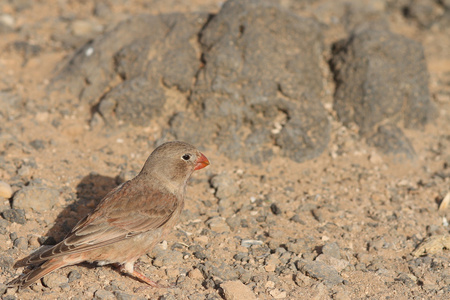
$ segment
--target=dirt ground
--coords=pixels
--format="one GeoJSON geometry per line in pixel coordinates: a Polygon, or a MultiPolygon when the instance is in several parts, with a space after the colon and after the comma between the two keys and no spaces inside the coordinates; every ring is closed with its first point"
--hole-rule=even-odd
{"type": "MultiPolygon", "coordinates": [[[[176,284],[171,288],[142,288],[143,284],[108,267],[98,267],[86,264],[63,268],[20,293],[0,284],[3,299],[239,299],[250,290],[257,299],[445,299],[450,297],[450,271],[448,209],[437,210],[450,188],[450,31],[430,27],[425,30],[399,12],[388,15],[391,30],[417,41],[423,45],[430,75],[430,94],[438,112],[435,120],[422,131],[405,130],[417,154],[416,159],[400,161],[377,152],[358,136],[358,128],[342,126],[332,108],[334,85],[331,74],[325,74],[327,92],[322,101],[328,111],[331,124],[331,140],[326,151],[318,157],[302,164],[280,157],[256,166],[219,155],[215,144],[197,145],[212,163],[209,167],[196,173],[189,184],[185,211],[179,223],[170,236],[150,254],[140,259],[139,268],[152,280],[176,284]],[[422,252],[413,252],[427,238],[440,242],[422,252]],[[227,288],[226,282],[240,281],[246,285],[227,288]]],[[[0,45],[0,180],[8,183],[15,193],[27,186],[37,185],[60,191],[50,210],[25,209],[25,224],[9,221],[1,223],[0,248],[0,282],[5,283],[22,272],[12,268],[11,261],[24,257],[51,237],[58,241],[83,217],[108,190],[137,173],[154,147],[164,125],[152,119],[147,127],[121,126],[113,130],[105,126],[91,126],[91,107],[78,102],[78,95],[50,93],[46,88],[54,75],[77,48],[120,21],[136,14],[203,11],[213,14],[219,12],[221,1],[57,1],[0,1],[2,23],[0,45]]],[[[325,49],[345,34],[344,28],[336,27],[325,31],[325,49]]],[[[328,20],[333,16],[314,15],[322,0],[305,8],[302,14],[328,20]]],[[[11,208],[11,199],[0,198],[0,212],[11,208]]],[[[280,1],[288,9],[294,1],[280,1]]],[[[330,50],[325,50],[324,61],[329,58],[330,50]]]]}

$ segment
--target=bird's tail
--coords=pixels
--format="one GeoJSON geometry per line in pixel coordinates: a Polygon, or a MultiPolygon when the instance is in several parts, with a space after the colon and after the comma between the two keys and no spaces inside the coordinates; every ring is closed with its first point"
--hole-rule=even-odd
{"type": "Polygon", "coordinates": [[[69,265],[64,260],[64,258],[58,257],[59,258],[54,258],[47,261],[42,264],[29,272],[21,275],[8,283],[7,282],[7,286],[12,287],[18,287],[19,290],[25,288],[29,286],[51,272],[67,265],[69,265]]]}

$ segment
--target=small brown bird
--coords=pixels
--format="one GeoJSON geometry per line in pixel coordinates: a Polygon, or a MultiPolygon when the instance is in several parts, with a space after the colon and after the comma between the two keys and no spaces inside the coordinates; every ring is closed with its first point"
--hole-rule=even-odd
{"type": "Polygon", "coordinates": [[[150,285],[155,287],[159,285],[134,269],[134,263],[141,256],[149,252],[172,228],[177,222],[184,205],[184,199],[187,181],[193,172],[209,165],[208,159],[192,145],[182,142],[177,141],[165,143],[155,149],[145,163],[140,173],[134,178],[120,185],[108,193],[93,211],[76,225],[63,241],[41,253],[33,254],[17,262],[14,267],[31,266],[38,266],[29,272],[11,281],[6,285],[25,288],[51,272],[62,267],[77,264],[85,261],[90,262],[96,262],[100,265],[111,264],[118,265],[121,271],[137,278],[150,285]]]}

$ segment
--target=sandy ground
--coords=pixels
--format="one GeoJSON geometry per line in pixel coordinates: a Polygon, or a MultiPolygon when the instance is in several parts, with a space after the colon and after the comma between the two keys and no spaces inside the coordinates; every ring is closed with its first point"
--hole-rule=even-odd
{"type": "MultiPolygon", "coordinates": [[[[397,15],[391,15],[389,20],[393,31],[418,41],[424,46],[430,75],[430,91],[438,112],[436,119],[422,131],[405,131],[417,152],[417,160],[399,162],[378,152],[357,135],[357,128],[343,127],[330,107],[334,85],[330,74],[326,86],[329,93],[323,99],[332,126],[330,146],[320,157],[300,164],[279,157],[258,167],[217,155],[215,144],[197,145],[211,161],[211,166],[195,174],[189,185],[185,213],[172,234],[151,254],[140,259],[140,269],[153,280],[178,284],[170,289],[141,288],[143,284],[110,268],[79,265],[58,270],[49,279],[17,294],[14,290],[1,288],[5,293],[2,299],[90,299],[94,297],[101,299],[234,299],[224,294],[223,282],[240,280],[260,299],[383,299],[443,299],[450,296],[450,259],[445,243],[421,258],[411,254],[425,238],[448,236],[448,210],[438,211],[439,203],[450,190],[450,41],[447,31],[425,30],[397,15]],[[333,285],[333,275],[316,276],[304,266],[320,257],[339,272],[343,282],[333,285]],[[243,240],[258,240],[263,244],[246,247],[243,240]],[[218,192],[224,193],[229,200],[218,202],[218,192]],[[335,242],[339,250],[329,253],[323,249],[332,248],[335,242]],[[174,255],[167,257],[157,249],[165,249],[174,255]],[[214,186],[212,178],[219,175],[220,181],[214,186]]],[[[77,104],[77,95],[48,94],[46,87],[65,59],[88,40],[123,19],[138,13],[157,14],[171,12],[204,11],[215,14],[220,8],[220,1],[193,1],[186,5],[183,1],[134,1],[131,5],[124,1],[113,1],[105,15],[92,14],[97,5],[87,1],[19,1],[23,6],[0,0],[1,14],[12,17],[14,30],[2,32],[0,42],[0,91],[1,95],[0,134],[0,179],[9,183],[16,192],[31,182],[60,190],[58,201],[52,209],[38,212],[26,209],[26,224],[7,222],[0,240],[1,254],[18,260],[39,246],[38,237],[53,236],[57,241],[95,205],[95,201],[118,183],[118,177],[127,179],[138,171],[151,151],[163,125],[151,120],[147,127],[124,126],[114,130],[102,126],[90,127],[91,108],[77,104]],[[87,20],[96,24],[87,35],[69,35],[75,20],[87,20]],[[22,50],[17,42],[24,42],[39,47],[40,51],[22,50]],[[25,245],[14,241],[25,237],[25,245]],[[62,39],[65,31],[70,37],[62,39]]],[[[3,263],[0,281],[5,283],[21,272],[3,263]]],[[[343,31],[338,28],[325,33],[326,46],[343,36],[343,31]]],[[[10,200],[1,198],[1,210],[10,208],[10,200]]]]}

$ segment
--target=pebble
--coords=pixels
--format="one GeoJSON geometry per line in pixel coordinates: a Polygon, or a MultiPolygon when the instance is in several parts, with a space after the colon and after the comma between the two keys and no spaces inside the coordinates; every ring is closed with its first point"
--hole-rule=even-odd
{"type": "Polygon", "coordinates": [[[32,147],[36,150],[41,150],[45,149],[46,145],[45,147],[45,142],[43,140],[37,139],[35,140],[34,140],[29,143],[31,147],[32,147]]]}
{"type": "Polygon", "coordinates": [[[231,229],[233,231],[241,225],[241,219],[237,216],[234,216],[226,218],[226,222],[231,229]]]}
{"type": "Polygon", "coordinates": [[[336,258],[332,256],[325,254],[320,254],[315,260],[315,261],[319,261],[324,263],[334,268],[338,272],[340,272],[346,268],[349,264],[349,262],[345,260],[336,258]]]}
{"type": "Polygon", "coordinates": [[[7,226],[8,228],[9,222],[4,219],[0,219],[0,234],[6,234],[8,231],[7,226]]]}
{"type": "Polygon", "coordinates": [[[225,300],[248,300],[257,299],[255,295],[249,287],[245,285],[240,281],[229,281],[222,283],[220,286],[224,292],[224,296],[225,300]]]}
{"type": "Polygon", "coordinates": [[[300,215],[296,214],[293,216],[292,216],[290,220],[296,223],[298,223],[302,225],[306,225],[306,222],[301,219],[300,215]]]}
{"type": "Polygon", "coordinates": [[[265,260],[265,267],[264,267],[267,272],[274,272],[276,268],[280,263],[280,260],[276,254],[270,254],[265,260]]]}
{"type": "Polygon", "coordinates": [[[54,273],[50,273],[50,274],[44,277],[43,277],[42,281],[44,285],[45,286],[51,288],[55,288],[66,283],[68,283],[68,278],[65,276],[61,276],[60,274],[54,273]]]}
{"type": "Polygon", "coordinates": [[[45,211],[51,209],[59,203],[59,199],[60,193],[58,190],[46,187],[40,186],[28,186],[23,188],[16,193],[13,198],[12,204],[13,208],[20,208],[24,209],[26,208],[30,208],[36,211],[45,211]]]}
{"type": "Polygon", "coordinates": [[[16,247],[21,250],[27,250],[28,248],[28,240],[26,238],[22,237],[15,239],[13,243],[14,247],[16,247]]]}
{"type": "Polygon", "coordinates": [[[13,191],[10,185],[7,183],[3,181],[0,181],[0,197],[1,197],[8,199],[12,197],[13,191]]]}
{"type": "Polygon", "coordinates": [[[155,257],[153,261],[153,265],[157,267],[159,267],[171,265],[177,265],[182,263],[183,259],[183,255],[181,252],[169,250],[165,250],[157,251],[153,251],[156,252],[155,257]]]}
{"type": "Polygon", "coordinates": [[[4,271],[9,269],[13,266],[14,262],[14,258],[10,256],[8,256],[3,253],[2,254],[0,257],[0,269],[4,271]]]}
{"type": "Polygon", "coordinates": [[[69,283],[80,279],[81,278],[81,274],[78,271],[74,270],[72,272],[71,270],[69,274],[68,275],[68,281],[69,283]]]}
{"type": "Polygon", "coordinates": [[[343,282],[343,278],[339,274],[333,267],[329,266],[322,262],[318,261],[306,262],[304,265],[302,261],[297,261],[296,264],[297,268],[306,275],[319,280],[324,281],[325,284],[334,285],[338,284],[343,282]]]}
{"type": "Polygon", "coordinates": [[[278,289],[274,289],[269,292],[272,297],[274,297],[274,299],[282,299],[286,298],[287,294],[285,291],[281,291],[278,289]]]}
{"type": "Polygon", "coordinates": [[[274,215],[278,215],[282,214],[282,210],[281,209],[276,203],[272,203],[270,207],[271,210],[274,215]]]}
{"type": "Polygon", "coordinates": [[[94,299],[99,299],[103,300],[104,299],[109,299],[114,300],[116,299],[115,295],[111,292],[110,291],[102,290],[99,289],[94,292],[94,299]]]}
{"type": "Polygon", "coordinates": [[[128,294],[121,291],[114,291],[115,299],[120,300],[145,300],[146,298],[133,295],[128,294]]]}
{"type": "Polygon", "coordinates": [[[225,221],[225,219],[221,217],[214,217],[210,219],[206,222],[206,223],[211,230],[217,233],[219,233],[230,232],[230,228],[225,221]]]}
{"type": "Polygon", "coordinates": [[[200,270],[195,268],[196,269],[194,269],[190,271],[189,270],[188,277],[194,280],[203,280],[204,278],[204,277],[201,271],[200,270]]]}
{"type": "Polygon", "coordinates": [[[22,209],[7,209],[2,212],[2,214],[3,218],[11,222],[17,223],[20,224],[25,224],[26,222],[25,211],[22,209]]]}
{"type": "Polygon", "coordinates": [[[335,242],[331,243],[329,243],[325,244],[322,248],[322,253],[333,257],[339,259],[340,259],[340,250],[338,244],[335,242]]]}
{"type": "Polygon", "coordinates": [[[241,246],[246,247],[250,247],[254,245],[263,245],[263,242],[259,240],[251,240],[245,239],[241,241],[241,246]]]}

